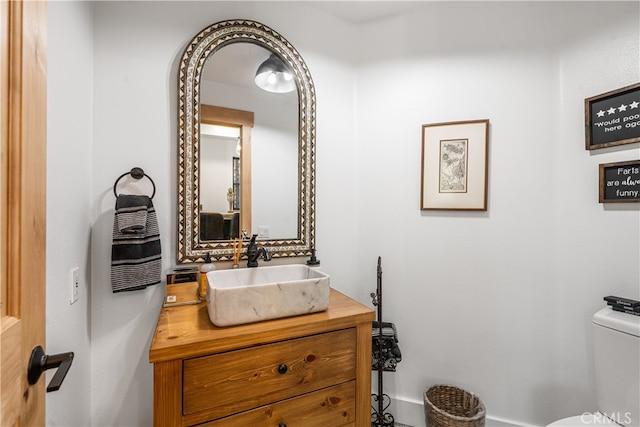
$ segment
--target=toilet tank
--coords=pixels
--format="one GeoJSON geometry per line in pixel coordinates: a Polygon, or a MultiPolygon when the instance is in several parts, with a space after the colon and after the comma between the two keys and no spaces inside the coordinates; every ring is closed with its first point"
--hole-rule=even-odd
{"type": "Polygon", "coordinates": [[[613,311],[609,306],[596,313],[593,317],[593,328],[594,362],[598,407],[599,411],[623,426],[640,426],[640,316],[613,311]]]}

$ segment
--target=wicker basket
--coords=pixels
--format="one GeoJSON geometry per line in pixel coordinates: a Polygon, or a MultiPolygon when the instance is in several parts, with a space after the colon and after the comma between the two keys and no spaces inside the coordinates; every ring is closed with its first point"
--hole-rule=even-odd
{"type": "Polygon", "coordinates": [[[444,385],[436,385],[426,390],[424,394],[424,406],[426,425],[428,427],[485,427],[485,407],[479,398],[471,393],[454,386],[444,385]]]}

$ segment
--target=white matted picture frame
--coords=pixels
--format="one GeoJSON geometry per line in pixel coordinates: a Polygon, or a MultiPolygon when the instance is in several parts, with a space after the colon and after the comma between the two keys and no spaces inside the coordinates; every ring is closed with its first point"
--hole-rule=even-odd
{"type": "Polygon", "coordinates": [[[421,210],[472,210],[487,211],[488,148],[489,119],[428,124],[422,125],[421,206],[421,210]]]}

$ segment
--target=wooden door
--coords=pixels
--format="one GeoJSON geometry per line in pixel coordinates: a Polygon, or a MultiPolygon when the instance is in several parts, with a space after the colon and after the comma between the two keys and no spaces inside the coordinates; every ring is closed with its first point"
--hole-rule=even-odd
{"type": "Polygon", "coordinates": [[[46,3],[42,1],[0,0],[0,132],[1,136],[0,185],[0,283],[1,287],[0,306],[0,426],[36,426],[45,424],[45,374],[32,387],[27,380],[27,367],[32,349],[38,345],[45,347],[45,330],[46,168],[46,3]]]}

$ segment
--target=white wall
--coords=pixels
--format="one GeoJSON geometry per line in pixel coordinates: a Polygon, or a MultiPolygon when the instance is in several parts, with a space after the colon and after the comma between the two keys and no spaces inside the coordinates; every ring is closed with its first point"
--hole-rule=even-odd
{"type": "Polygon", "coordinates": [[[207,183],[209,185],[200,188],[200,203],[203,212],[225,212],[229,210],[229,202],[227,198],[227,193],[228,189],[233,187],[233,158],[238,156],[236,150],[238,142],[237,138],[219,137],[215,135],[209,135],[201,134],[200,139],[200,178],[203,183],[207,183]]]}
{"type": "Polygon", "coordinates": [[[635,83],[640,80],[638,3],[496,3],[432,4],[407,16],[386,22],[386,34],[376,25],[362,26],[362,37],[372,49],[364,53],[357,80],[358,142],[359,154],[357,270],[363,273],[352,293],[374,288],[376,256],[383,256],[386,318],[397,325],[404,357],[396,375],[386,375],[385,390],[399,400],[421,403],[425,387],[441,382],[467,387],[482,397],[491,417],[542,426],[556,419],[596,409],[591,354],[590,316],[605,304],[601,298],[610,293],[640,297],[638,262],[640,257],[638,205],[604,206],[598,203],[598,163],[638,159],[638,145],[590,153],[584,149],[584,98],[635,83]],[[420,212],[421,125],[429,123],[490,118],[488,212],[420,212]]]}
{"type": "MultiPolygon", "coordinates": [[[[46,269],[47,284],[46,315],[47,354],[54,354],[73,351],[75,356],[72,366],[60,390],[46,395],[46,422],[48,426],[90,426],[91,352],[91,290],[90,286],[91,268],[90,239],[92,220],[91,190],[92,176],[92,139],[93,31],[92,8],[90,3],[74,2],[51,2],[48,6],[48,41],[47,196],[47,246],[46,269]],[[70,269],[80,267],[80,281],[79,300],[70,305],[70,269]]],[[[53,373],[47,372],[48,382],[53,373]]]]}
{"type": "MultiPolygon", "coordinates": [[[[94,69],[94,129],[92,203],[94,214],[91,251],[92,273],[91,335],[92,341],[91,419],[94,426],[150,425],[152,420],[152,367],[148,362],[148,349],[163,296],[163,287],[159,286],[139,292],[112,294],[109,281],[109,264],[114,201],[112,190],[114,179],[134,166],[141,166],[154,180],[158,190],[154,201],[160,224],[164,267],[171,267],[176,260],[175,244],[177,125],[177,73],[179,60],[187,43],[203,28],[217,21],[241,16],[267,22],[280,31],[300,50],[322,45],[321,41],[306,34],[318,24],[308,25],[304,16],[308,9],[299,3],[286,4],[287,15],[280,14],[284,5],[274,8],[270,3],[228,2],[105,2],[95,4],[94,69]],[[291,20],[289,13],[296,13],[301,20],[291,20]]],[[[329,102],[350,106],[352,97],[343,95],[329,102]]],[[[304,57],[312,70],[321,68],[313,64],[314,54],[304,57]]],[[[329,56],[334,48],[324,45],[320,52],[329,56]]],[[[324,74],[331,80],[334,74],[324,74]]],[[[345,107],[336,107],[337,113],[345,107]]]]}
{"type": "MultiPolygon", "coordinates": [[[[637,205],[604,206],[597,203],[597,164],[639,158],[638,144],[590,153],[584,150],[583,98],[639,81],[638,7],[637,3],[425,2],[404,17],[352,26],[298,2],[107,2],[94,4],[92,131],[77,135],[77,150],[49,157],[49,182],[68,175],[67,157],[86,159],[91,179],[71,203],[91,208],[78,223],[88,226],[87,215],[91,217],[90,303],[91,371],[89,394],[92,426],[150,425],[152,414],[152,370],[146,353],[164,292],[161,286],[127,295],[110,293],[109,262],[114,199],[112,188],[115,178],[135,165],[144,168],[159,188],[154,201],[160,221],[164,267],[173,265],[175,258],[176,97],[177,63],[186,43],[203,27],[220,20],[242,17],[258,20],[278,30],[300,51],[312,73],[317,93],[317,247],[323,270],[332,275],[332,286],[370,305],[369,293],[375,289],[375,262],[382,255],[386,318],[397,323],[404,359],[395,375],[386,376],[385,391],[402,404],[420,404],[424,387],[437,382],[455,383],[480,393],[492,417],[541,426],[554,419],[594,409],[595,399],[589,353],[589,321],[607,293],[639,298],[639,218],[637,205]],[[491,119],[488,212],[420,212],[419,195],[421,124],[480,118],[491,119]],[[601,250],[615,243],[621,250],[615,254],[601,250]]],[[[47,309],[57,318],[66,319],[75,308],[55,299],[47,309]]],[[[48,294],[56,293],[57,280],[69,267],[48,267],[48,294]]],[[[58,425],[73,424],[71,402],[52,411],[60,415],[58,425]]],[[[76,260],[87,246],[81,235],[67,251],[76,260]]],[[[49,185],[49,209],[68,189],[49,185]]],[[[69,131],[69,121],[50,113],[51,125],[69,131]]],[[[51,89],[63,93],[72,90],[53,74],[51,89]]],[[[51,234],[48,248],[50,256],[64,236],[51,234]]],[[[396,421],[418,425],[414,410],[411,421],[396,413],[396,421]]],[[[65,26],[75,18],[59,16],[56,25],[65,26]]],[[[63,252],[50,261],[69,259],[63,252]]],[[[61,64],[62,52],[50,59],[61,64]]]]}

